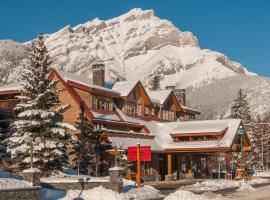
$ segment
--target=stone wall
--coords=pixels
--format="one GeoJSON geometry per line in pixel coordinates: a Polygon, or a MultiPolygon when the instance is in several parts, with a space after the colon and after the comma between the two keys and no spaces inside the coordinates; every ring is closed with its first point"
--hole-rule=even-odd
{"type": "Polygon", "coordinates": [[[40,200],[40,187],[30,187],[32,188],[27,188],[5,189],[1,189],[0,192],[0,200],[40,200]]]}
{"type": "Polygon", "coordinates": [[[123,182],[112,183],[110,182],[69,182],[61,183],[63,182],[53,183],[49,183],[41,182],[41,186],[47,188],[59,190],[82,190],[93,189],[91,188],[102,186],[107,189],[110,189],[117,192],[122,192],[123,182]]]}

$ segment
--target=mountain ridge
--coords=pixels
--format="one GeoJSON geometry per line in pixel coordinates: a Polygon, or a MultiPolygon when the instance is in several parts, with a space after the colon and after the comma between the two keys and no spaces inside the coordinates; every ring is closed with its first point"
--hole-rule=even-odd
{"type": "MultiPolygon", "coordinates": [[[[157,74],[160,78],[161,89],[173,85],[179,88],[192,88],[191,92],[230,77],[246,76],[247,77],[258,76],[247,70],[244,66],[237,62],[231,60],[225,55],[219,52],[200,48],[198,39],[191,32],[185,31],[183,32],[166,19],[161,19],[156,16],[153,10],[144,10],[136,8],[120,16],[107,20],[101,20],[97,18],[72,27],[69,25],[54,33],[44,35],[47,48],[52,61],[52,67],[59,68],[63,70],[79,74],[85,74],[91,77],[91,65],[98,60],[105,60],[106,72],[106,81],[112,82],[125,79],[129,80],[140,79],[148,89],[157,74]]],[[[27,60],[22,57],[16,57],[16,51],[13,51],[14,56],[6,57],[0,47],[0,66],[1,70],[0,75],[1,79],[0,84],[9,82],[20,81],[19,72],[27,60]],[[16,60],[15,64],[10,60],[16,60]]],[[[19,45],[17,51],[26,56],[31,41],[19,45]]],[[[200,105],[196,104],[196,108],[200,109],[200,105]]],[[[9,49],[9,47],[2,47],[2,49],[9,49]]]]}

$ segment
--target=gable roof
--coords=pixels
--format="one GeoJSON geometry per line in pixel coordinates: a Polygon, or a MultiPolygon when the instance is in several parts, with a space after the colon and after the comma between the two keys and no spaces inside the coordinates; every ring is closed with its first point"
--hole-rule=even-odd
{"type": "Polygon", "coordinates": [[[133,89],[138,84],[139,80],[135,81],[125,81],[117,82],[113,85],[112,89],[119,92],[121,96],[128,96],[133,89]]]}
{"type": "Polygon", "coordinates": [[[166,101],[168,97],[172,92],[172,90],[162,90],[158,91],[147,91],[149,96],[153,102],[157,103],[162,104],[166,101]]]}
{"type": "Polygon", "coordinates": [[[131,93],[137,86],[141,87],[144,93],[149,104],[151,104],[153,103],[150,98],[142,83],[138,80],[139,81],[126,81],[116,82],[113,87],[112,89],[117,91],[120,92],[121,96],[122,97],[127,98],[131,93]]]}
{"type": "Polygon", "coordinates": [[[93,80],[83,75],[77,75],[74,73],[67,72],[62,70],[56,69],[57,72],[62,78],[66,82],[70,81],[73,82],[86,86],[90,88],[96,89],[109,92],[114,93],[119,95],[120,93],[118,91],[104,87],[93,84],[93,80]]]}

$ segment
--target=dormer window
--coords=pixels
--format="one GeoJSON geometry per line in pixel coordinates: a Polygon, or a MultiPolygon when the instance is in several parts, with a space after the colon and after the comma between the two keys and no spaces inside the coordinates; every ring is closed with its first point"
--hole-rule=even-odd
{"type": "Polygon", "coordinates": [[[95,109],[107,111],[112,111],[112,103],[110,99],[105,97],[99,96],[92,96],[92,108],[95,109]]]}

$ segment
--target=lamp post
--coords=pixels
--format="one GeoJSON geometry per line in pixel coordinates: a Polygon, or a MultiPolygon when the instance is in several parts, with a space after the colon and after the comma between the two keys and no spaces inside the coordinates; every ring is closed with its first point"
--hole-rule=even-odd
{"type": "Polygon", "coordinates": [[[30,157],[31,155],[30,159],[30,163],[31,161],[30,167],[33,168],[33,138],[29,136],[27,136],[24,140],[26,143],[30,145],[30,157]]]}
{"type": "Polygon", "coordinates": [[[41,142],[41,138],[39,137],[35,138],[35,140],[34,140],[33,139],[31,136],[26,136],[28,137],[25,137],[24,141],[28,144],[30,145],[30,157],[31,155],[30,160],[31,164],[30,162],[30,168],[33,168],[33,157],[34,145],[34,141],[35,141],[35,143],[39,144],[41,142]]]}
{"type": "Polygon", "coordinates": [[[241,164],[243,164],[243,139],[244,133],[245,135],[244,129],[241,125],[237,131],[237,135],[240,140],[240,144],[241,156],[241,164]]]}

